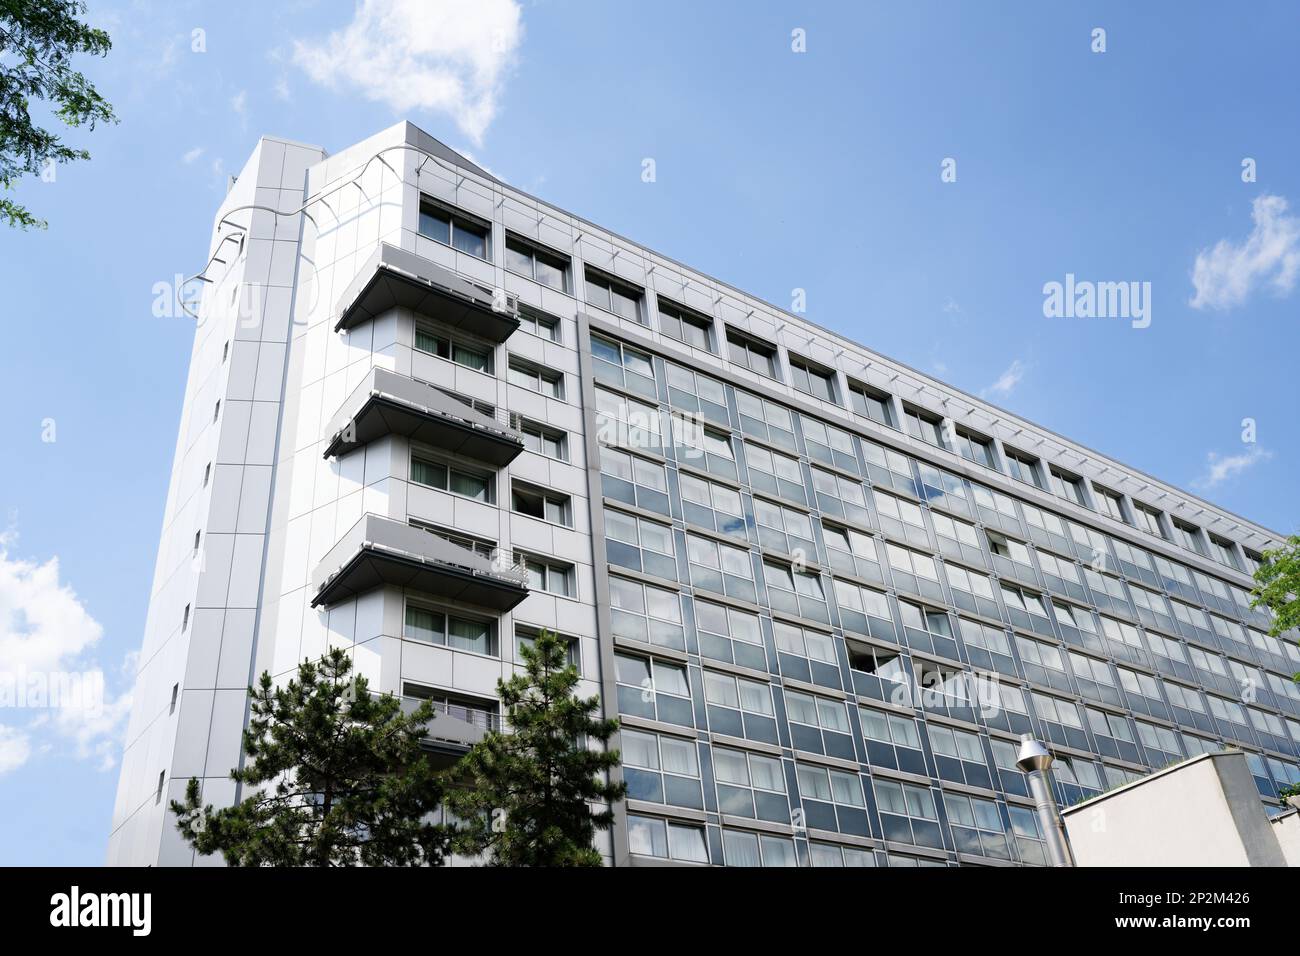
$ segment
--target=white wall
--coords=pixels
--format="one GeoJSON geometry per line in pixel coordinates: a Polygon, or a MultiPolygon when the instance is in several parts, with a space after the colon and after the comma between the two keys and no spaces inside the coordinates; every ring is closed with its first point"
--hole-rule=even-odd
{"type": "Polygon", "coordinates": [[[182,796],[190,776],[201,778],[205,800],[222,805],[235,797],[229,773],[238,760],[259,590],[301,217],[233,209],[253,203],[287,210],[301,205],[307,168],[324,156],[319,148],[261,138],[217,213],[210,250],[227,261],[212,264],[202,298],[167,501],[108,850],[109,864],[138,865],[191,863],[192,853],[179,839],[165,805],[182,796]],[[229,233],[244,233],[243,247],[218,239],[229,233]],[[159,774],[165,779],[162,800],[156,796],[159,774]],[[235,228],[219,225],[228,213],[235,228]]]}
{"type": "Polygon", "coordinates": [[[1203,755],[1071,808],[1062,813],[1077,865],[1138,867],[1155,866],[1284,866],[1285,860],[1272,830],[1242,752],[1220,752],[1203,755]]]}

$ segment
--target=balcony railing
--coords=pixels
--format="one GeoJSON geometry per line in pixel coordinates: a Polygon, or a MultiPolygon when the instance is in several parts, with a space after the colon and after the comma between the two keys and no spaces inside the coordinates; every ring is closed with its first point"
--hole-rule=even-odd
{"type": "Polygon", "coordinates": [[[386,435],[400,435],[446,451],[501,467],[514,460],[524,449],[523,436],[515,429],[511,414],[498,406],[489,415],[474,405],[436,387],[387,369],[374,367],[343,402],[326,429],[325,458],[342,455],[386,435]]]}
{"type": "Polygon", "coordinates": [[[406,308],[454,328],[462,329],[494,343],[504,342],[519,326],[517,298],[495,293],[426,258],[387,243],[380,243],[341,297],[336,307],[336,331],[350,328],[396,308],[406,308]]]}
{"type": "MultiPolygon", "coordinates": [[[[475,707],[444,701],[431,701],[435,714],[448,716],[468,724],[482,731],[500,731],[503,724],[500,714],[486,711],[475,707]]],[[[417,707],[424,701],[419,698],[403,698],[413,701],[417,707]]]]}
{"type": "MultiPolygon", "coordinates": [[[[483,738],[487,732],[501,730],[502,720],[498,714],[469,706],[435,700],[430,702],[436,716],[426,725],[425,744],[435,749],[444,751],[454,758],[462,754],[483,738]]],[[[403,712],[409,715],[419,708],[425,701],[422,697],[401,696],[400,702],[403,712]]]]}
{"type": "Polygon", "coordinates": [[[324,557],[313,575],[314,596],[311,606],[328,606],[385,585],[408,588],[500,611],[511,610],[528,595],[526,572],[505,549],[497,549],[488,556],[420,528],[384,516],[369,514],[363,516],[324,557]]]}

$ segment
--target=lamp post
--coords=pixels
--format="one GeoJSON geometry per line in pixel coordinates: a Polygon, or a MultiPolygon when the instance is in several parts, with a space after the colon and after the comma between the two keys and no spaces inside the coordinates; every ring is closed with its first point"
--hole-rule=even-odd
{"type": "Polygon", "coordinates": [[[1051,768],[1054,758],[1045,745],[1030,734],[1024,734],[1021,738],[1021,746],[1017,760],[1017,767],[1027,775],[1039,822],[1054,867],[1071,867],[1075,865],[1074,860],[1051,786],[1051,768]]]}

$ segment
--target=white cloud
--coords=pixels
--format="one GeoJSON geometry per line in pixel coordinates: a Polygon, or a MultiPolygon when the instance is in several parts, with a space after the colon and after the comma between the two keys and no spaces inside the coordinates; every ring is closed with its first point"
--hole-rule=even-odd
{"type": "Polygon", "coordinates": [[[349,87],[359,90],[366,98],[385,104],[399,114],[414,110],[429,110],[450,114],[464,134],[478,145],[495,116],[506,73],[513,67],[523,32],[520,7],[516,0],[362,0],[351,22],[320,40],[294,40],[293,60],[314,81],[329,88],[349,87]]]}
{"type": "Polygon", "coordinates": [[[1244,302],[1257,284],[1268,282],[1279,296],[1291,292],[1300,273],[1300,218],[1286,214],[1288,202],[1281,196],[1265,195],[1254,199],[1252,210],[1253,229],[1243,243],[1236,244],[1227,239],[1221,240],[1212,248],[1198,252],[1191,277],[1196,293],[1189,302],[1192,307],[1225,310],[1244,302]]]}
{"type": "Polygon", "coordinates": [[[104,631],[83,605],[73,589],[61,580],[58,558],[40,562],[20,559],[9,554],[16,538],[12,532],[0,534],[0,701],[6,710],[32,718],[28,727],[22,730],[0,725],[0,773],[23,764],[32,751],[30,731],[71,740],[78,759],[94,759],[102,769],[113,766],[131,699],[130,693],[114,698],[108,692],[104,675],[91,654],[104,631]]]}
{"type": "Polygon", "coordinates": [[[247,90],[241,90],[231,99],[230,104],[233,111],[242,117],[246,114],[247,100],[247,90]]]}
{"type": "Polygon", "coordinates": [[[1022,379],[1027,368],[1021,360],[1015,359],[994,383],[982,390],[981,395],[985,397],[993,396],[1005,398],[1012,392],[1022,379]]]}
{"type": "Polygon", "coordinates": [[[963,311],[962,307],[955,299],[950,296],[947,299],[942,308],[942,311],[946,313],[962,313],[963,311]]]}
{"type": "MultiPolygon", "coordinates": [[[[94,760],[100,770],[108,770],[115,766],[122,746],[121,736],[124,731],[133,700],[133,693],[129,692],[113,698],[107,695],[93,708],[61,707],[55,711],[54,729],[75,743],[75,753],[78,759],[94,760]]],[[[133,665],[136,654],[130,654],[127,659],[133,665]]]]}
{"type": "Polygon", "coordinates": [[[52,558],[41,564],[10,557],[8,547],[15,541],[12,534],[0,535],[0,660],[5,668],[25,668],[30,671],[60,671],[66,662],[76,659],[100,640],[103,628],[88,613],[73,590],[60,580],[58,558],[52,558]]]}
{"type": "Polygon", "coordinates": [[[183,154],[181,158],[183,163],[187,164],[191,164],[197,160],[204,152],[204,148],[196,146],[183,154]]]}
{"type": "Polygon", "coordinates": [[[1192,482],[1193,487],[1200,489],[1212,489],[1226,481],[1239,475],[1261,462],[1269,460],[1272,456],[1272,452],[1264,449],[1257,445],[1251,445],[1247,450],[1235,455],[1223,456],[1213,451],[1207,452],[1206,470],[1201,476],[1192,482]]]}
{"type": "Polygon", "coordinates": [[[20,767],[27,761],[31,753],[30,739],[26,733],[11,727],[0,725],[0,776],[20,767]]]}

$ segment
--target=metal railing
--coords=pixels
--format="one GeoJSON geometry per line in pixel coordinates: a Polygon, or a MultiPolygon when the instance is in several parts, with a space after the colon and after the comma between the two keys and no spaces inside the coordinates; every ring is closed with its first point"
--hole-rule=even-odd
{"type": "MultiPolygon", "coordinates": [[[[502,430],[509,433],[512,438],[520,439],[519,430],[519,414],[508,410],[504,407],[477,400],[412,377],[412,380],[435,390],[458,405],[461,405],[483,417],[492,419],[502,430]]],[[[456,419],[471,428],[481,429],[485,426],[480,422],[444,409],[417,404],[417,407],[429,414],[439,415],[456,419]]]]}
{"type": "Polygon", "coordinates": [[[512,552],[498,546],[488,551],[461,542],[434,529],[412,524],[386,515],[368,512],[363,515],[322,560],[321,565],[330,568],[328,577],[332,578],[362,548],[386,552],[423,563],[455,567],[473,575],[497,578],[522,587],[527,583],[524,562],[516,561],[512,552]],[[457,552],[425,553],[411,534],[429,535],[455,547],[467,557],[472,555],[489,565],[485,568],[477,562],[464,560],[457,552]]]}
{"type": "Polygon", "coordinates": [[[461,721],[483,731],[501,731],[503,724],[500,714],[475,707],[452,702],[404,695],[401,699],[404,710],[408,713],[412,712],[427,701],[435,712],[435,720],[429,724],[430,736],[437,737],[436,715],[445,715],[461,721]]]}
{"type": "MultiPolygon", "coordinates": [[[[380,366],[373,366],[370,375],[370,386],[366,393],[372,398],[383,396],[429,415],[452,418],[473,429],[486,429],[485,424],[474,416],[492,420],[503,431],[509,432],[512,439],[522,439],[518,432],[518,415],[501,406],[472,397],[419,378],[380,366]],[[431,405],[420,389],[427,389],[441,398],[450,400],[448,404],[431,405]],[[460,414],[460,407],[474,415],[460,414]]],[[[347,408],[364,385],[343,402],[342,408],[347,408]]]]}

